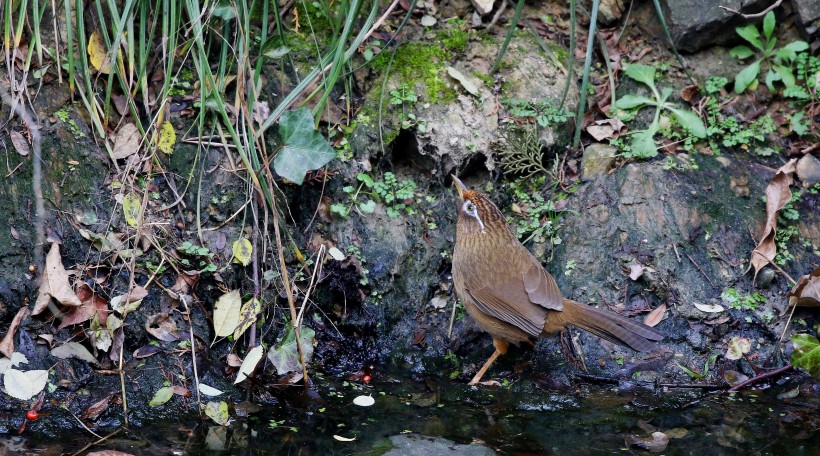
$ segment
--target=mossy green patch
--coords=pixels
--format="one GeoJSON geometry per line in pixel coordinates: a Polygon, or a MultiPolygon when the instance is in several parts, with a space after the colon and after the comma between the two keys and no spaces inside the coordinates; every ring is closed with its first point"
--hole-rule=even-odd
{"type": "MultiPolygon", "coordinates": [[[[390,71],[399,74],[398,83],[404,82],[413,85],[419,84],[423,89],[426,100],[432,103],[453,101],[457,95],[455,89],[448,85],[444,73],[444,64],[450,56],[449,50],[435,44],[423,43],[407,43],[396,49],[390,71]]],[[[375,71],[384,72],[390,63],[390,53],[384,51],[372,60],[371,65],[375,71]]]]}

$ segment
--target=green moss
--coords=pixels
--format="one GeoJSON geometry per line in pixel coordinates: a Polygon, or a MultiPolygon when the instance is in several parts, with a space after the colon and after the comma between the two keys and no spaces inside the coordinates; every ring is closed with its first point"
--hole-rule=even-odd
{"type": "MultiPolygon", "coordinates": [[[[450,53],[444,48],[435,44],[423,43],[409,43],[397,48],[390,71],[399,74],[398,83],[407,83],[413,86],[420,85],[423,89],[426,100],[432,103],[453,101],[456,97],[458,92],[447,84],[444,74],[444,62],[449,59],[450,53]]],[[[387,69],[391,58],[389,52],[383,52],[371,61],[372,69],[382,73],[387,69]]]]}
{"type": "Polygon", "coordinates": [[[457,27],[455,28],[449,28],[438,33],[437,38],[447,49],[455,53],[464,53],[467,49],[470,33],[467,31],[457,27]]]}

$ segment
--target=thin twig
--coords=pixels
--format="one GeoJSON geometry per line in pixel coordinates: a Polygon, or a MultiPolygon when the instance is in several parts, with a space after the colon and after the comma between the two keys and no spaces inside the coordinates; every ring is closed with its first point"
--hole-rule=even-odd
{"type": "Polygon", "coordinates": [[[756,376],[738,384],[734,386],[727,390],[727,392],[735,392],[742,388],[751,384],[788,371],[788,370],[792,369],[793,365],[787,365],[782,367],[756,376]]]}
{"type": "Polygon", "coordinates": [[[118,429],[105,436],[94,442],[88,444],[70,456],[79,456],[80,454],[84,454],[86,450],[96,445],[98,445],[109,439],[119,433],[124,429],[119,427],[118,429]]]}
{"type": "Polygon", "coordinates": [[[687,253],[686,255],[701,273],[709,282],[712,286],[716,286],[715,285],[710,278],[701,268],[695,260],[687,253]]]}
{"type": "Polygon", "coordinates": [[[778,7],[782,2],[782,0],[777,0],[776,2],[768,7],[764,10],[758,13],[748,14],[744,14],[737,10],[732,9],[724,6],[719,6],[719,8],[731,13],[742,16],[744,18],[754,18],[761,17],[765,15],[769,12],[778,7]]]}

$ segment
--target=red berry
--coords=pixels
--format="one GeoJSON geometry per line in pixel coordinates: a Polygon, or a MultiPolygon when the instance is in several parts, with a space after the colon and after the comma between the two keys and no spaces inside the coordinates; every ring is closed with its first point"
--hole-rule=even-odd
{"type": "Polygon", "coordinates": [[[26,415],[26,418],[29,420],[33,421],[38,419],[39,418],[39,414],[37,411],[33,410],[29,410],[26,415]]]}
{"type": "Polygon", "coordinates": [[[363,382],[365,383],[369,383],[371,380],[371,376],[369,375],[364,375],[362,378],[363,382]]]}

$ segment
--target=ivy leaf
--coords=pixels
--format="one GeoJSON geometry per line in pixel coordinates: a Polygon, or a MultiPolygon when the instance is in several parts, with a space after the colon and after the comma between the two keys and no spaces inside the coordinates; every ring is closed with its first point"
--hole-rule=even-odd
{"type": "MultiPolygon", "coordinates": [[[[295,334],[292,325],[288,324],[285,329],[285,333],[281,343],[277,346],[270,349],[267,356],[277,371],[277,375],[282,375],[301,370],[301,366],[295,334]]],[[[300,331],[301,344],[306,364],[312,358],[313,350],[313,346],[312,341],[315,335],[315,331],[308,327],[302,327],[300,331]]]]}
{"type": "Polygon", "coordinates": [[[313,115],[306,107],[295,111],[289,111],[283,114],[279,124],[279,133],[285,145],[274,159],[273,164],[276,173],[298,185],[302,184],[306,173],[311,170],[315,170],[324,166],[331,160],[336,157],[336,152],[322,135],[315,129],[313,115]]]}
{"type": "Polygon", "coordinates": [[[655,72],[656,72],[655,68],[647,65],[639,64],[629,64],[624,71],[627,76],[652,88],[654,88],[655,72]]]}
{"type": "Polygon", "coordinates": [[[736,93],[740,94],[750,87],[753,82],[756,81],[760,71],[760,60],[758,60],[746,67],[736,75],[734,89],[736,93]]]}
{"type": "Polygon", "coordinates": [[[820,343],[817,338],[809,334],[797,334],[791,337],[795,348],[790,361],[792,366],[798,367],[807,370],[814,378],[820,378],[820,343]]]}
{"type": "Polygon", "coordinates": [[[692,111],[674,108],[667,105],[667,107],[675,116],[680,124],[698,138],[706,138],[707,135],[706,128],[702,120],[692,111]]]}

